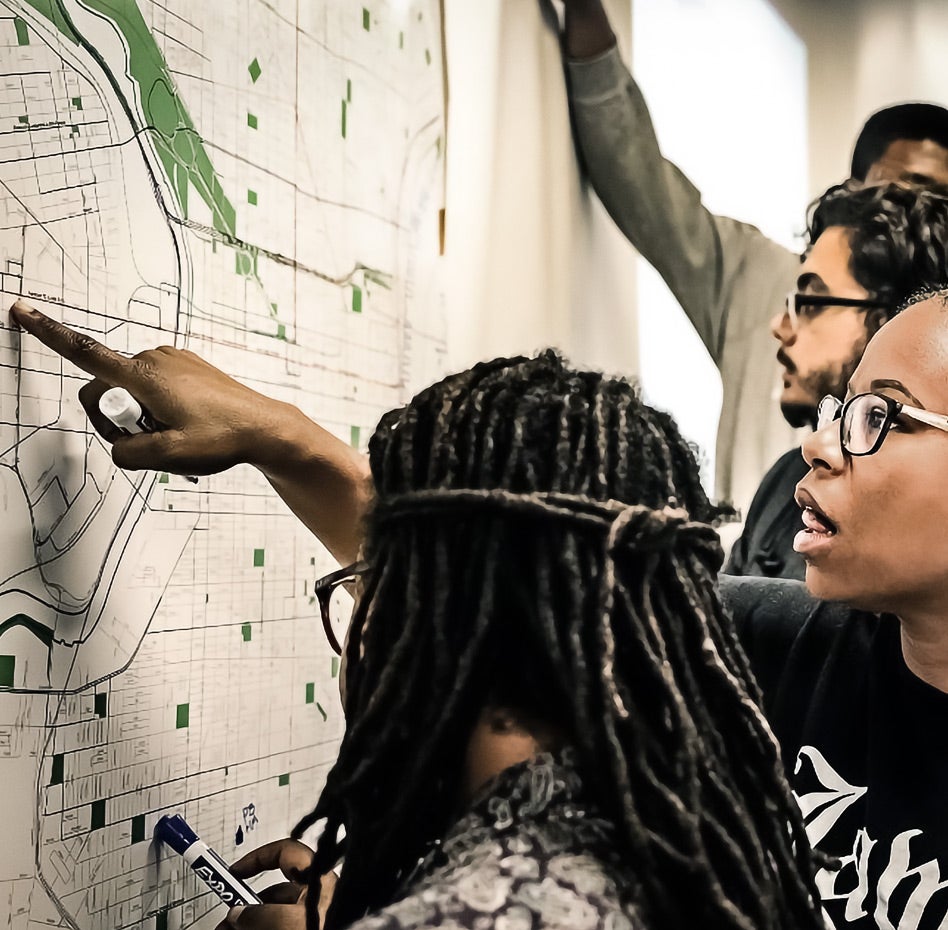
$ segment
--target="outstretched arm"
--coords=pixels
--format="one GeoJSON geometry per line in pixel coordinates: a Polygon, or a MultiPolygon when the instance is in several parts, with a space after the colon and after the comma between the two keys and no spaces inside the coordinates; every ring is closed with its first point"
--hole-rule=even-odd
{"type": "Polygon", "coordinates": [[[324,543],[343,565],[356,560],[361,541],[362,521],[372,494],[367,460],[290,404],[271,399],[234,380],[192,352],[163,346],[129,358],[17,301],[10,313],[15,323],[94,378],[79,391],[80,400],[96,430],[112,445],[113,461],[122,468],[162,470],[178,474],[208,475],[244,462],[257,467],[300,520],[324,543]],[[126,436],[99,412],[98,400],[109,387],[125,387],[148,411],[158,428],[155,432],[126,436]]]}

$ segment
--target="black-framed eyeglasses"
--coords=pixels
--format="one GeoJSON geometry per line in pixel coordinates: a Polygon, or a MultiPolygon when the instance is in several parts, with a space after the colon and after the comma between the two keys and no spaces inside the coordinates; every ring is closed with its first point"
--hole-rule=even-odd
{"type": "Polygon", "coordinates": [[[785,304],[785,311],[790,320],[791,328],[794,332],[798,331],[801,322],[811,320],[830,307],[854,308],[867,310],[872,309],[889,309],[889,304],[874,299],[848,298],[831,295],[816,295],[792,291],[786,295],[785,304]]]}
{"type": "Polygon", "coordinates": [[[879,450],[896,417],[903,415],[928,425],[948,432],[948,416],[904,404],[888,396],[871,393],[856,394],[843,403],[831,395],[824,396],[818,407],[817,429],[822,429],[839,418],[840,424],[840,441],[842,449],[851,456],[867,456],[879,450]]]}
{"type": "Polygon", "coordinates": [[[340,631],[343,637],[351,619],[354,606],[354,596],[349,586],[370,569],[365,561],[359,561],[335,571],[317,580],[314,586],[314,595],[318,600],[323,628],[330,646],[337,655],[342,655],[342,647],[335,631],[340,631]]]}

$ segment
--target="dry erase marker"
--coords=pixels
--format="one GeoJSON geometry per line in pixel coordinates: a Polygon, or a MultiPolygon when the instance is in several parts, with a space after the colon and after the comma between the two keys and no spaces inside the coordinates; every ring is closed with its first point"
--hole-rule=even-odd
{"type": "Polygon", "coordinates": [[[155,837],[165,843],[182,856],[193,872],[228,906],[260,904],[261,900],[251,888],[232,874],[223,860],[198,837],[181,815],[163,815],[155,826],[155,837]]]}
{"type": "MultiPolygon", "coordinates": [[[[155,431],[155,425],[136,399],[126,389],[119,387],[113,387],[103,393],[99,401],[99,409],[113,424],[128,434],[134,434],[155,431]]],[[[193,476],[185,476],[187,480],[193,483],[198,483],[198,478],[193,476]]]]}
{"type": "Polygon", "coordinates": [[[132,434],[154,431],[154,426],[138,402],[126,389],[119,387],[114,387],[107,390],[99,399],[99,410],[115,425],[127,433],[132,434]]]}

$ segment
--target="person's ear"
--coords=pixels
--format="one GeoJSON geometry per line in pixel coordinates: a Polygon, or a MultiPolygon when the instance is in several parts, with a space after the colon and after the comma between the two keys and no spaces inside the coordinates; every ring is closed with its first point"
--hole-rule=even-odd
{"type": "Polygon", "coordinates": [[[888,311],[882,308],[868,310],[865,319],[868,339],[874,336],[878,331],[890,318],[888,311]]]}
{"type": "Polygon", "coordinates": [[[514,733],[520,733],[524,732],[524,727],[516,719],[509,709],[498,707],[489,707],[486,711],[487,721],[490,732],[497,735],[508,735],[514,733]]]}

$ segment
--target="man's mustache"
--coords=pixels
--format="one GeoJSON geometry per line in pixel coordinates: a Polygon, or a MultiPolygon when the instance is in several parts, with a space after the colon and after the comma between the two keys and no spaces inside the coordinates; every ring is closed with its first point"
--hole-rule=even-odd
{"type": "Polygon", "coordinates": [[[788,374],[795,374],[797,370],[797,367],[790,357],[786,353],[784,349],[780,348],[776,354],[777,361],[784,366],[788,374]]]}

